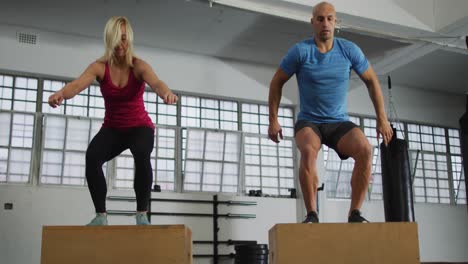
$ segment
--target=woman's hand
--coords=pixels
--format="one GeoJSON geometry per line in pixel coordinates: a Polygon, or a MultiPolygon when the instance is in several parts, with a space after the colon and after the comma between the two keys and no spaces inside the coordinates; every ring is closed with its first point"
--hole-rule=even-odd
{"type": "Polygon", "coordinates": [[[171,92],[168,92],[168,93],[162,96],[162,98],[165,104],[175,104],[178,100],[178,96],[171,92]]]}

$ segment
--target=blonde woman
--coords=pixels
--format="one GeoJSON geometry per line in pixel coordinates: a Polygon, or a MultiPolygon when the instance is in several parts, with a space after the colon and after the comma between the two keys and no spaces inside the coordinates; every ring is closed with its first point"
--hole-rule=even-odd
{"type": "Polygon", "coordinates": [[[70,99],[85,89],[95,80],[99,81],[101,90],[105,103],[105,114],[104,123],[89,145],[86,154],[86,178],[96,212],[96,217],[87,225],[107,225],[106,207],[105,203],[107,191],[105,178],[102,169],[103,164],[117,156],[126,149],[130,149],[135,161],[134,188],[137,200],[136,225],[150,225],[146,215],[150,198],[152,181],[152,169],[150,161],[150,155],[153,149],[154,137],[154,125],[145,109],[142,95],[143,94],[146,82],[156,94],[167,104],[173,104],[177,102],[178,98],[156,74],[147,63],[133,54],[133,31],[129,21],[126,17],[111,17],[105,27],[104,34],[105,52],[104,56],[91,63],[79,78],[69,83],[60,90],[50,96],[48,100],[49,105],[54,108],[60,106],[63,100],[70,99]]]}

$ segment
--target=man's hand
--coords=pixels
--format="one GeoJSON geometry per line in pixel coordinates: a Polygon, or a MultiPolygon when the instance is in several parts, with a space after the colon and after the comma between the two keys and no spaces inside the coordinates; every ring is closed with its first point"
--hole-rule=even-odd
{"type": "Polygon", "coordinates": [[[55,108],[61,105],[64,99],[64,97],[62,91],[58,91],[51,95],[50,96],[48,100],[48,104],[52,107],[55,108]]]}
{"type": "Polygon", "coordinates": [[[268,131],[268,135],[270,139],[276,143],[280,143],[279,139],[283,139],[282,129],[280,125],[277,121],[273,121],[275,122],[270,122],[268,131]]]}
{"type": "Polygon", "coordinates": [[[385,145],[386,145],[386,147],[392,138],[393,134],[393,130],[390,124],[386,118],[384,119],[377,119],[377,140],[379,140],[381,134],[385,145]]]}
{"type": "Polygon", "coordinates": [[[162,98],[165,104],[175,104],[178,100],[178,96],[171,92],[168,93],[161,97],[162,98]]]}

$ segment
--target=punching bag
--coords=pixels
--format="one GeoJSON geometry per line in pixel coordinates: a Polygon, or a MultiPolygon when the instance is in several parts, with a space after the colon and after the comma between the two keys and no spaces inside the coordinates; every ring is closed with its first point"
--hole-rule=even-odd
{"type": "MultiPolygon", "coordinates": [[[[466,97],[467,97],[466,110],[465,114],[461,117],[459,121],[461,130],[460,133],[460,140],[463,164],[465,178],[464,176],[465,182],[465,190],[468,190],[468,183],[467,179],[468,171],[468,94],[467,92],[466,97]]],[[[467,196],[467,205],[468,203],[468,194],[467,196]]],[[[467,44],[468,46],[468,41],[467,44]]]]}
{"type": "Polygon", "coordinates": [[[398,139],[396,129],[392,127],[394,132],[391,140],[387,146],[382,142],[380,146],[381,152],[382,180],[383,196],[386,222],[414,222],[415,220],[414,216],[412,183],[411,176],[407,141],[400,139],[398,139]]]}

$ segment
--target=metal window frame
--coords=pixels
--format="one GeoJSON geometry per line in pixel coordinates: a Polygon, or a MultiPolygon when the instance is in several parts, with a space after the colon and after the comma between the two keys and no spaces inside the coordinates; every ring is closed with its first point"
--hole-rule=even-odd
{"type": "MultiPolygon", "coordinates": [[[[234,192],[223,192],[224,168],[224,164],[233,164],[237,165],[238,171],[238,181],[242,177],[240,167],[241,169],[242,151],[241,143],[242,141],[242,132],[238,131],[225,130],[209,128],[196,128],[190,127],[186,128],[187,134],[185,145],[187,146],[189,143],[188,139],[190,131],[203,131],[203,142],[202,159],[188,158],[188,150],[189,149],[185,148],[185,162],[184,175],[185,173],[188,160],[201,162],[201,170],[199,186],[199,191],[188,190],[184,189],[185,177],[182,180],[182,188],[181,192],[192,193],[190,192],[213,193],[219,193],[234,194],[234,192]],[[205,168],[205,162],[212,162],[221,164],[221,171],[219,188],[218,192],[208,191],[203,191],[203,187],[205,168]],[[206,157],[206,149],[208,142],[208,133],[210,132],[223,133],[223,156],[221,160],[208,160],[206,157]],[[239,142],[238,154],[237,158],[237,162],[227,161],[226,158],[226,149],[225,147],[227,134],[237,134],[239,142]]],[[[241,190],[241,186],[238,185],[235,194],[239,194],[239,190],[241,190]]]]}
{"type": "MultiPolygon", "coordinates": [[[[10,118],[9,123],[9,137],[7,146],[2,147],[8,150],[6,162],[6,170],[5,181],[0,183],[2,185],[6,184],[19,185],[29,185],[33,184],[33,174],[35,171],[34,157],[35,141],[36,128],[37,124],[36,119],[36,113],[32,112],[21,111],[5,110],[0,110],[0,112],[8,114],[10,118]],[[24,135],[22,138],[23,142],[23,146],[17,147],[12,146],[13,132],[13,123],[15,115],[19,115],[28,116],[32,117],[33,122],[32,125],[32,130],[31,147],[24,147],[24,135]],[[28,180],[24,182],[16,182],[11,180],[11,154],[12,150],[26,150],[30,151],[30,156],[29,171],[27,176],[28,180]]],[[[27,125],[24,122],[23,125],[27,125]]]]}
{"type": "MultiPolygon", "coordinates": [[[[177,163],[177,148],[177,144],[178,128],[174,126],[169,126],[157,125],[156,130],[162,129],[173,130],[174,132],[174,154],[172,158],[164,157],[160,157],[158,152],[159,148],[159,140],[161,137],[160,133],[156,132],[155,147],[154,146],[155,156],[155,168],[153,168],[154,177],[155,181],[155,185],[158,181],[158,161],[159,159],[169,161],[174,161],[174,177],[173,182],[172,182],[174,186],[173,190],[163,190],[165,191],[169,191],[173,192],[177,190],[177,163]]],[[[170,138],[172,137],[163,136],[166,138],[170,138]]],[[[171,182],[163,181],[166,183],[170,183],[171,182]]],[[[165,170],[168,171],[170,170],[165,170]]]]}

